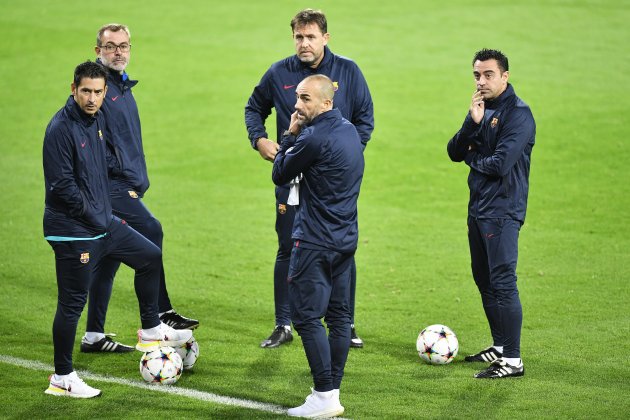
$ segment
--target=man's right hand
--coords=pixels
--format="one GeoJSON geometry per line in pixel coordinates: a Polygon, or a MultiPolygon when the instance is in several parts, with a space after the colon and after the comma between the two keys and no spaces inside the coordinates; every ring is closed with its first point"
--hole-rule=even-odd
{"type": "Polygon", "coordinates": [[[476,91],[472,97],[471,104],[469,110],[470,114],[472,118],[475,123],[480,124],[483,118],[485,110],[485,104],[484,99],[480,91],[476,91]]]}
{"type": "Polygon", "coordinates": [[[256,147],[260,154],[262,158],[268,161],[273,162],[276,155],[279,149],[279,144],[271,140],[264,137],[262,137],[257,140],[256,147]]]}

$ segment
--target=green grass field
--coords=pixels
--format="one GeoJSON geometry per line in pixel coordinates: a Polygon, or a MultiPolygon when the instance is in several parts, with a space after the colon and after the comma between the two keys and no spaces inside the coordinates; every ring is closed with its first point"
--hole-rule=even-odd
{"type": "MultiPolygon", "coordinates": [[[[202,321],[195,334],[203,353],[192,373],[184,375],[176,386],[289,407],[301,404],[312,383],[300,340],[272,351],[257,348],[273,327],[274,200],[270,165],[248,146],[242,111],[252,89],[271,63],[293,53],[289,21],[301,7],[322,7],[328,17],[332,51],[353,58],[362,69],[374,96],[376,129],[366,152],[366,171],[360,201],[360,246],[358,252],[357,326],[366,348],[351,351],[341,393],[348,418],[628,418],[630,414],[630,223],[630,115],[629,0],[523,0],[493,3],[354,0],[341,2],[263,1],[111,2],[0,0],[0,200],[0,354],[52,365],[51,327],[57,301],[53,253],[41,234],[44,193],[41,151],[45,126],[69,94],[73,68],[84,59],[93,59],[96,29],[114,20],[131,26],[133,50],[128,72],[141,83],[133,90],[141,112],[145,148],[152,185],[144,201],[163,224],[169,293],[176,308],[202,321]],[[524,310],[522,352],[528,373],[523,379],[490,382],[473,380],[472,375],[483,366],[464,365],[462,357],[490,343],[479,295],[471,278],[466,234],[467,166],[450,162],[444,147],[463,121],[474,86],[470,66],[473,53],[482,47],[499,48],[509,56],[514,89],[532,108],[538,126],[532,161],[529,211],[520,239],[519,284],[524,310]],[[414,345],[420,328],[433,323],[448,324],[459,336],[460,354],[452,365],[437,367],[421,364],[414,345]]],[[[14,366],[0,361],[0,417],[14,418],[202,418],[273,418],[279,415],[212,403],[104,382],[89,381],[103,390],[103,398],[82,401],[44,396],[49,371],[14,366]]],[[[106,327],[131,344],[140,322],[130,269],[119,271],[106,327]]],[[[76,343],[75,367],[99,375],[141,381],[137,366],[140,355],[84,355],[76,343]]]]}

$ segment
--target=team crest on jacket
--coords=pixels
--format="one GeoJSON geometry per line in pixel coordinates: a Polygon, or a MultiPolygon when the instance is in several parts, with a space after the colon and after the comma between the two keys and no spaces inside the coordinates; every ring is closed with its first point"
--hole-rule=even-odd
{"type": "Polygon", "coordinates": [[[82,264],[86,264],[89,262],[90,258],[89,252],[85,252],[87,253],[81,253],[80,257],[80,261],[82,264]]]}
{"type": "Polygon", "coordinates": [[[278,212],[281,214],[285,214],[286,212],[286,205],[284,204],[279,204],[278,207],[278,212]]]}
{"type": "Polygon", "coordinates": [[[138,194],[135,191],[131,190],[127,192],[129,193],[127,194],[129,194],[131,198],[137,199],[138,198],[138,194]]]}
{"type": "Polygon", "coordinates": [[[334,82],[333,83],[334,91],[336,92],[338,90],[339,86],[338,82],[336,81],[334,82]]]}
{"type": "Polygon", "coordinates": [[[492,119],[491,124],[491,128],[495,128],[499,121],[496,117],[492,119]]]}

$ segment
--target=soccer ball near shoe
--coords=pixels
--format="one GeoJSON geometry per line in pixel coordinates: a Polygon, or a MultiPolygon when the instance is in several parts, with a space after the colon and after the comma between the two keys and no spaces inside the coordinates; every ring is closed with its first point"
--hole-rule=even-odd
{"type": "Polygon", "coordinates": [[[183,362],[181,356],[171,347],[163,347],[158,350],[150,352],[144,353],[140,361],[140,372],[144,380],[149,383],[155,384],[170,385],[176,383],[183,371],[183,362]]]}
{"type": "Polygon", "coordinates": [[[199,346],[197,342],[193,336],[185,344],[185,345],[176,349],[177,353],[179,354],[183,361],[183,367],[186,371],[192,369],[199,356],[199,346]]]}
{"type": "Polygon", "coordinates": [[[452,330],[446,326],[438,324],[434,324],[427,327],[420,332],[416,344],[418,353],[423,360],[431,364],[447,364],[451,362],[458,353],[458,341],[456,336],[452,330]]]}

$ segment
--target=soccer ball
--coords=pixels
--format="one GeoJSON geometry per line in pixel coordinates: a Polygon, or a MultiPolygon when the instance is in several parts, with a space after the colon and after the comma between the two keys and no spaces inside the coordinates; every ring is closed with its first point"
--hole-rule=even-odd
{"type": "Polygon", "coordinates": [[[431,364],[447,364],[451,362],[458,353],[458,341],[456,336],[452,330],[446,326],[438,324],[434,324],[427,327],[420,332],[416,344],[418,353],[423,360],[431,364]]]}
{"type": "Polygon", "coordinates": [[[181,356],[171,347],[163,347],[158,350],[144,353],[141,358],[139,366],[140,372],[144,380],[149,383],[156,384],[170,385],[176,383],[183,371],[183,362],[181,356]]]}
{"type": "Polygon", "coordinates": [[[199,346],[197,342],[193,336],[185,344],[185,345],[176,349],[177,352],[180,356],[183,361],[183,369],[187,370],[192,369],[199,356],[199,346]]]}

